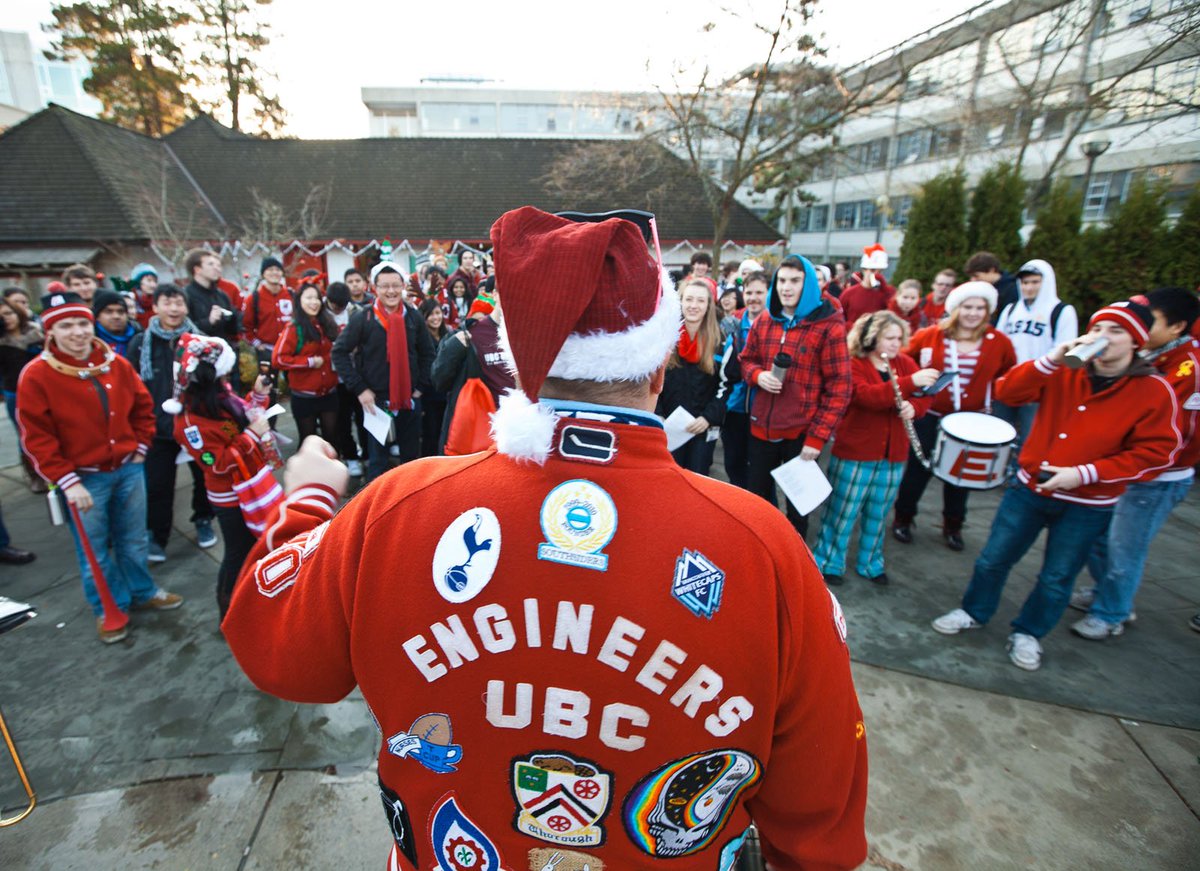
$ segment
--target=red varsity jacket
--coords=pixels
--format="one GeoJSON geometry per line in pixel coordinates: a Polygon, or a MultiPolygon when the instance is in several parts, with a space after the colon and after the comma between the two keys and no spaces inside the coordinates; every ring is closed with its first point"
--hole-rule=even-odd
{"type": "MultiPolygon", "coordinates": [[[[242,480],[241,470],[243,466],[248,476],[252,476],[267,461],[262,453],[258,436],[248,429],[242,430],[232,416],[227,414],[218,420],[189,411],[186,407],[175,419],[174,435],[177,442],[184,448],[203,471],[208,499],[214,507],[237,506],[238,498],[233,488],[236,474],[242,480]]],[[[252,392],[246,398],[248,403],[265,407],[270,398],[258,396],[252,392]]]]}
{"type": "Polygon", "coordinates": [[[1200,342],[1193,340],[1151,360],[1153,364],[1173,388],[1180,408],[1180,429],[1183,445],[1170,472],[1190,470],[1200,462],[1200,342]]]}
{"type": "Polygon", "coordinates": [[[154,403],[146,387],[128,361],[113,354],[99,339],[86,363],[58,352],[50,339],[46,351],[22,370],[18,383],[18,419],[23,447],[41,478],[64,489],[80,482],[79,473],[113,470],[131,460],[135,453],[144,455],[155,434],[154,403]],[[96,372],[88,377],[56,370],[55,363],[96,372]]]}
{"type": "Polygon", "coordinates": [[[263,283],[257,290],[246,294],[242,302],[243,324],[245,338],[256,348],[263,349],[272,348],[286,324],[290,323],[294,305],[292,297],[285,286],[278,294],[272,294],[263,283]]]}
{"type": "Polygon", "coordinates": [[[307,336],[303,345],[298,348],[298,338],[296,326],[289,322],[283,329],[275,343],[272,358],[274,367],[287,371],[289,385],[294,393],[312,396],[325,396],[337,388],[337,377],[334,372],[331,359],[333,343],[321,332],[316,339],[307,336]],[[322,363],[314,368],[311,364],[316,357],[321,358],[322,363]]]}
{"type": "MultiPolygon", "coordinates": [[[[908,460],[909,442],[903,422],[899,417],[892,382],[884,381],[868,357],[851,358],[852,394],[849,408],[837,428],[831,453],[842,459],[866,462],[883,460],[900,463],[908,460]]],[[[914,385],[911,377],[919,368],[912,359],[902,354],[892,362],[903,397],[913,404],[917,417],[923,416],[932,404],[932,397],[913,397],[914,385]]]]}
{"type": "Polygon", "coordinates": [[[1136,360],[1130,374],[1099,393],[1093,393],[1087,368],[1073,370],[1053,363],[1045,356],[1016,366],[997,383],[996,398],[1010,405],[1040,403],[1030,432],[1020,452],[1018,474],[1022,482],[1041,495],[1081,504],[1100,505],[1114,504],[1130,482],[1153,477],[1171,467],[1180,448],[1179,409],[1173,388],[1144,361],[1136,360]],[[1043,492],[1036,487],[1036,475],[1043,462],[1060,467],[1077,467],[1084,480],[1075,490],[1043,492]]]}
{"type": "Polygon", "coordinates": [[[843,617],[803,544],[780,512],[750,494],[677,467],[657,427],[566,419],[557,422],[552,453],[542,467],[494,452],[414,461],[383,475],[334,516],[335,494],[317,486],[293,491],[247,560],[222,629],[240,666],[261,690],[292,700],[329,704],[359,687],[383,734],[377,771],[394,840],[391,868],[542,868],[556,852],[566,868],[644,869],[665,858],[676,871],[712,871],[733,855],[753,817],[767,858],[777,871],[855,868],[867,855],[863,824],[867,781],[865,729],[850,675],[843,617]],[[687,524],[662,524],[663,517],[688,517],[687,524]]]}
{"type": "MultiPolygon", "coordinates": [[[[932,414],[943,415],[958,411],[981,411],[988,405],[989,385],[1017,364],[1015,352],[1009,337],[989,326],[983,338],[977,363],[971,379],[963,386],[960,395],[960,408],[954,407],[954,385],[950,386],[937,394],[930,410],[932,414]]],[[[949,367],[945,350],[945,333],[939,325],[923,328],[913,335],[905,351],[923,368],[934,368],[944,371],[949,367]]],[[[994,399],[995,387],[991,389],[994,399]]]]}

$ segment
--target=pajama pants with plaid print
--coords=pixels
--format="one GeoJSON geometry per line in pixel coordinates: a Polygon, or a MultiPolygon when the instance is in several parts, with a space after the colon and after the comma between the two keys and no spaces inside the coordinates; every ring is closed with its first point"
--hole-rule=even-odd
{"type": "Polygon", "coordinates": [[[856,568],[858,574],[868,578],[875,577],[884,572],[883,545],[888,517],[897,494],[905,466],[903,462],[846,460],[833,456],[829,465],[829,476],[833,489],[830,501],[824,514],[818,543],[814,553],[815,561],[823,574],[844,575],[849,540],[856,522],[862,520],[856,568]]]}

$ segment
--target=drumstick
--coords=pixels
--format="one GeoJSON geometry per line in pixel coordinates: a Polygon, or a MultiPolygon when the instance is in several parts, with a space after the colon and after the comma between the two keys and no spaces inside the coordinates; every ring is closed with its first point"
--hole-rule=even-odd
{"type": "MultiPolygon", "coordinates": [[[[916,458],[921,465],[927,470],[932,466],[926,457],[915,430],[912,420],[901,418],[902,422],[916,458]]],[[[897,376],[890,362],[886,353],[880,352],[879,356],[883,359],[888,370],[895,397],[896,405],[898,411],[902,410],[904,400],[897,380],[897,376]]]]}

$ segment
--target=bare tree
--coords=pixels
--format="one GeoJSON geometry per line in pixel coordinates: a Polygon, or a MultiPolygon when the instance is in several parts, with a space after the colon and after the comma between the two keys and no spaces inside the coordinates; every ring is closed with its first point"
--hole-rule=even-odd
{"type": "Polygon", "coordinates": [[[311,240],[320,236],[330,202],[331,192],[327,184],[312,184],[299,208],[290,208],[263,194],[256,187],[250,190],[253,206],[237,223],[238,239],[244,247],[251,247],[257,244],[276,246],[296,239],[311,240]]]}
{"type": "Polygon", "coordinates": [[[148,170],[137,175],[140,181],[133,189],[132,198],[134,205],[132,212],[146,237],[148,246],[163,261],[171,264],[180,273],[187,251],[204,241],[220,236],[224,223],[212,206],[182,175],[174,159],[164,144],[158,146],[148,170]]]}

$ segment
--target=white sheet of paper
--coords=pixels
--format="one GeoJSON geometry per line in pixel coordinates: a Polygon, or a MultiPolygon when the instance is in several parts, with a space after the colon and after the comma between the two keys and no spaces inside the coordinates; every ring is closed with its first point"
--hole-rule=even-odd
{"type": "Polygon", "coordinates": [[[175,465],[184,465],[193,461],[189,452],[181,448],[175,459],[175,465]]]}
{"type": "Polygon", "coordinates": [[[278,415],[285,413],[286,409],[280,404],[276,403],[266,410],[264,416],[269,419],[278,415]]]}
{"type": "Polygon", "coordinates": [[[808,515],[831,494],[832,488],[817,462],[796,457],[773,470],[771,474],[777,484],[801,515],[808,515]]]}
{"type": "Polygon", "coordinates": [[[686,427],[694,421],[695,417],[680,405],[664,421],[664,428],[667,436],[668,450],[673,451],[685,444],[693,438],[695,434],[686,431],[686,427]]]}
{"type": "Polygon", "coordinates": [[[382,445],[386,444],[391,431],[392,419],[389,415],[381,411],[377,407],[373,410],[364,409],[364,428],[382,445]]]}

